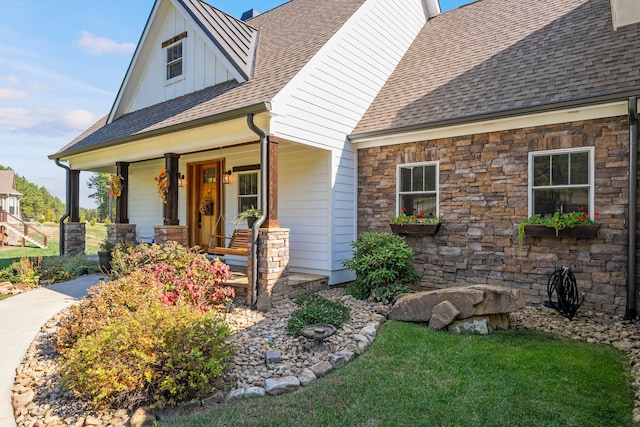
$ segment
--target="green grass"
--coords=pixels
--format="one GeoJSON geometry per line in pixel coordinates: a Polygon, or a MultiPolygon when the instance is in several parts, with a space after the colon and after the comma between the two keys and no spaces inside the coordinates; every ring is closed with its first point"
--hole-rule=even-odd
{"type": "MultiPolygon", "coordinates": [[[[38,230],[44,233],[48,236],[47,249],[42,249],[31,246],[23,248],[21,247],[0,250],[0,270],[23,257],[42,257],[55,256],[59,255],[59,224],[51,223],[46,223],[33,226],[38,230]]],[[[99,246],[106,236],[106,227],[103,223],[92,226],[88,223],[86,224],[85,247],[85,254],[97,254],[99,246]]]]}
{"type": "Polygon", "coordinates": [[[387,322],[369,350],[345,367],[320,380],[311,386],[283,396],[253,399],[219,405],[209,412],[181,418],[157,425],[167,426],[454,426],[632,426],[633,401],[627,356],[612,347],[582,343],[545,333],[517,331],[495,333],[487,337],[452,335],[411,323],[387,322]]]}

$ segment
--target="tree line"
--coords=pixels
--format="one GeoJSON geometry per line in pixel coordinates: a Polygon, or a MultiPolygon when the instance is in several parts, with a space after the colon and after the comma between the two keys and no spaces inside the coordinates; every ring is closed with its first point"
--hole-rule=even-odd
{"type": "MultiPolygon", "coordinates": [[[[58,222],[66,211],[66,205],[58,197],[52,196],[45,187],[34,184],[14,171],[15,181],[15,189],[23,195],[20,200],[20,211],[23,219],[42,222],[58,222]]],[[[95,191],[88,196],[95,200],[99,207],[91,209],[80,208],[80,221],[97,222],[107,222],[112,221],[115,214],[115,203],[109,194],[110,174],[94,173],[87,181],[88,188],[95,191]]],[[[0,165],[0,170],[13,170],[12,168],[0,165]]]]}

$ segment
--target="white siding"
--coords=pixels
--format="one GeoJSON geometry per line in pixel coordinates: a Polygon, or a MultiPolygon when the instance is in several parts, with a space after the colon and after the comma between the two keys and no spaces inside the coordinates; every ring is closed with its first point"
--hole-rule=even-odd
{"type": "Polygon", "coordinates": [[[136,70],[129,81],[120,106],[118,110],[123,114],[137,110],[233,79],[232,75],[218,55],[211,41],[203,38],[199,29],[195,29],[186,18],[179,13],[172,5],[164,10],[166,14],[160,30],[148,36],[144,46],[145,52],[136,66],[145,68],[136,70]],[[166,52],[161,43],[175,36],[187,30],[187,37],[182,39],[183,47],[183,78],[177,78],[168,83],[166,79],[166,52]]]}
{"type": "Polygon", "coordinates": [[[294,271],[329,275],[331,270],[330,256],[331,252],[330,232],[331,228],[330,179],[331,165],[330,152],[298,145],[281,144],[279,151],[279,189],[279,216],[281,227],[290,229],[290,270],[294,271]]]}
{"type": "Polygon", "coordinates": [[[164,159],[159,159],[130,165],[129,172],[129,222],[136,225],[137,239],[139,241],[150,242],[154,235],[154,226],[163,225],[163,203],[156,192],[156,188],[154,177],[158,176],[159,172],[164,166],[164,159]]]}
{"type": "MultiPolygon", "coordinates": [[[[353,279],[353,273],[343,269],[342,262],[352,256],[351,242],[356,239],[356,155],[352,146],[345,138],[351,133],[427,20],[423,0],[368,0],[284,89],[273,100],[273,110],[276,114],[271,124],[271,133],[284,139],[327,150],[325,156],[306,157],[301,153],[286,153],[294,158],[298,169],[290,168],[282,159],[280,171],[280,216],[283,227],[292,227],[291,250],[305,265],[331,271],[330,283],[337,283],[353,279]],[[317,219],[313,226],[306,225],[299,213],[291,215],[288,210],[297,206],[287,204],[283,194],[294,194],[309,206],[322,203],[322,210],[310,210],[309,215],[328,215],[317,219]],[[294,236],[294,226],[307,227],[304,237],[294,236]],[[322,186],[325,191],[308,194],[307,187],[312,188],[322,186]],[[327,260],[319,253],[326,250],[327,260]],[[304,171],[313,171],[310,176],[304,171]]],[[[292,259],[292,270],[304,264],[294,264],[292,259]]]]}

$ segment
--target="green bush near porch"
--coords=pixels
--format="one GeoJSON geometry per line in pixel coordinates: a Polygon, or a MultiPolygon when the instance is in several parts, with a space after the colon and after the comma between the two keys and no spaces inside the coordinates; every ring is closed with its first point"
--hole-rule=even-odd
{"type": "Polygon", "coordinates": [[[517,331],[495,333],[487,337],[454,335],[435,331],[420,325],[388,321],[369,350],[348,365],[300,391],[282,396],[245,400],[217,406],[209,412],[176,419],[159,425],[168,426],[343,426],[632,426],[633,395],[631,390],[627,356],[610,346],[587,344],[541,332],[517,331]]]}

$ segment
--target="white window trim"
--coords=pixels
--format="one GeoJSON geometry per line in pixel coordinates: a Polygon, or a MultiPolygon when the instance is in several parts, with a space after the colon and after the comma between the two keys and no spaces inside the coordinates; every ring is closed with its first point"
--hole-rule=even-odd
{"type": "Polygon", "coordinates": [[[185,79],[186,73],[186,63],[185,59],[187,55],[187,44],[182,42],[186,39],[182,39],[174,43],[163,48],[164,77],[165,84],[163,85],[167,86],[176,83],[185,79]],[[167,61],[167,51],[178,44],[182,44],[182,55],[181,59],[182,63],[182,73],[179,75],[169,79],[167,79],[167,75],[169,64],[167,61]]]}
{"type": "MultiPolygon", "coordinates": [[[[537,155],[542,155],[547,156],[552,155],[572,153],[583,152],[588,152],[589,174],[589,205],[587,209],[590,219],[594,220],[595,204],[594,198],[595,192],[595,172],[594,157],[595,147],[592,146],[586,147],[567,149],[546,150],[531,152],[528,153],[528,215],[529,217],[533,216],[533,188],[534,166],[533,157],[537,155]]],[[[549,186],[552,188],[556,186],[549,186]]]]}
{"type": "Polygon", "coordinates": [[[421,166],[435,166],[435,174],[436,188],[435,192],[436,198],[436,215],[438,218],[440,214],[439,205],[440,188],[439,175],[439,161],[430,161],[426,162],[420,162],[397,164],[396,167],[396,200],[395,204],[396,216],[400,214],[401,207],[400,206],[400,197],[401,193],[400,188],[400,182],[401,178],[400,173],[401,168],[421,166]]]}

